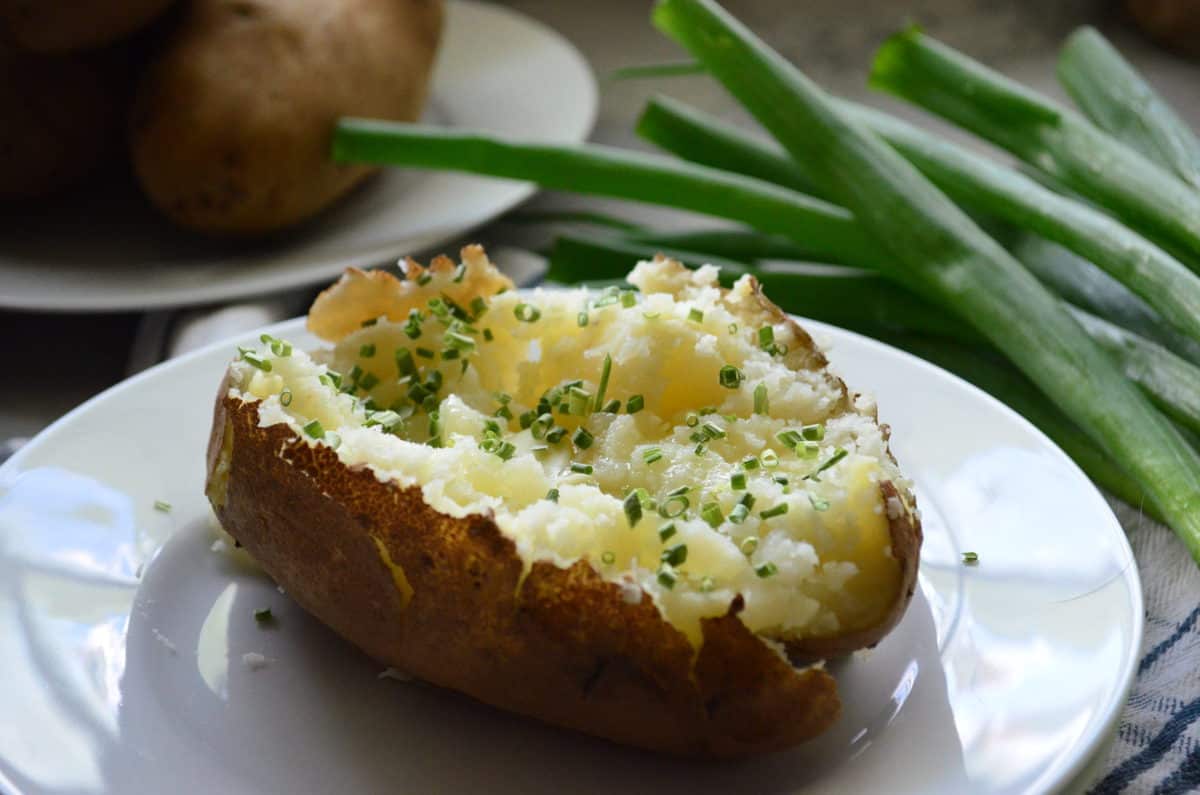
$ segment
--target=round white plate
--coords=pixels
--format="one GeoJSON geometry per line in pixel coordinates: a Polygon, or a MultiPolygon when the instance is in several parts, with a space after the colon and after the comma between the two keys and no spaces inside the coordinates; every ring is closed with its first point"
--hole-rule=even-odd
{"type": "MultiPolygon", "coordinates": [[[[54,311],[103,311],[136,310],[221,301],[330,280],[348,266],[374,265],[435,247],[503,213],[532,194],[534,187],[525,183],[444,172],[385,170],[325,213],[272,242],[215,242],[176,230],[154,212],[132,183],[116,178],[114,184],[83,195],[0,214],[0,308],[54,311]]],[[[588,64],[570,43],[546,26],[512,10],[490,4],[453,0],[448,3],[444,36],[432,82],[427,121],[448,126],[476,128],[552,142],[580,142],[590,134],[597,111],[597,88],[588,64]]]]}
{"type": "MultiPolygon", "coordinates": [[[[201,491],[213,395],[235,343],[224,343],[155,368],[93,399],[46,430],[0,470],[0,790],[16,793],[293,793],[402,791],[428,793],[862,793],[1048,792],[1074,776],[1111,732],[1130,685],[1142,632],[1141,591],[1131,551],[1109,506],[1079,470],[1038,431],[992,398],[937,368],[874,341],[816,323],[805,323],[832,347],[833,366],[856,388],[875,392],[901,465],[916,479],[926,532],[919,592],[901,625],[875,649],[832,664],[845,698],[844,716],[826,736],[794,751],[739,763],[697,764],[630,750],[509,715],[430,686],[378,678],[381,668],[303,613],[263,575],[214,550],[214,520],[201,491]],[[271,628],[257,626],[252,611],[269,606],[279,621],[271,628]],[[979,554],[975,568],[959,562],[966,549],[979,554]],[[247,654],[264,656],[265,667],[247,666],[247,654]],[[156,499],[172,503],[169,514],[154,509],[156,499]]],[[[300,344],[314,344],[295,320],[271,332],[300,344]]]]}

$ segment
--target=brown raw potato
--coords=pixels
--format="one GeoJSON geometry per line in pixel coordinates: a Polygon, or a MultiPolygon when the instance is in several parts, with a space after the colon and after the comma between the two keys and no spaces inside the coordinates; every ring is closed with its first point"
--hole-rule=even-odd
{"type": "Polygon", "coordinates": [[[52,57],[0,49],[0,107],[6,108],[6,120],[0,127],[0,199],[27,199],[41,197],[76,182],[111,155],[119,139],[123,96],[112,64],[99,59],[79,57],[52,57]]]}
{"type": "Polygon", "coordinates": [[[59,53],[108,45],[142,28],[158,16],[171,4],[172,0],[0,0],[0,28],[10,43],[19,48],[34,52],[59,53]]]}
{"type": "Polygon", "coordinates": [[[441,0],[194,0],[181,21],[179,29],[141,79],[131,117],[130,146],[137,176],[150,200],[177,224],[211,234],[252,235],[282,229],[315,215],[362,181],[374,169],[332,163],[329,152],[333,124],[343,114],[415,121],[423,106],[442,24],[441,0]]]}
{"type": "MultiPolygon", "coordinates": [[[[820,665],[792,665],[782,651],[796,658],[840,654],[875,644],[898,623],[914,592],[922,533],[909,486],[880,481],[876,500],[887,506],[883,553],[894,570],[880,599],[885,608],[873,622],[835,635],[765,642],[742,622],[743,596],[737,593],[725,614],[702,619],[699,651],[641,589],[605,579],[585,558],[560,566],[543,559],[526,566],[515,542],[499,528],[491,511],[455,517],[432,508],[419,486],[403,486],[366,466],[347,466],[330,445],[312,443],[287,424],[265,421],[261,402],[235,388],[232,370],[219,388],[208,451],[206,492],[222,525],[300,605],[379,662],[496,706],[625,744],[687,756],[734,757],[786,749],[827,729],[841,712],[835,679],[820,665]]],[[[411,262],[404,282],[383,271],[353,271],[319,297],[309,316],[310,331],[336,341],[383,317],[401,323],[411,307],[434,295],[463,306],[510,286],[475,246],[462,253],[470,267],[464,280],[450,281],[455,265],[445,257],[433,261],[429,286],[419,286],[424,269],[411,262]]],[[[836,411],[875,422],[873,409],[859,409],[806,332],[791,324],[796,344],[788,353],[787,366],[826,378],[843,394],[836,411]]],[[[750,301],[737,304],[746,329],[772,319],[793,324],[750,282],[750,301]]]]}

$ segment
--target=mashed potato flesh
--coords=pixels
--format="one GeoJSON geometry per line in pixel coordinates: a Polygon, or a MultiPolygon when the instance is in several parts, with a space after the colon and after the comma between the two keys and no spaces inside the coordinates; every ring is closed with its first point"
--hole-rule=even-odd
{"type": "MultiPolygon", "coordinates": [[[[583,559],[606,579],[641,586],[667,619],[696,642],[703,617],[723,615],[736,595],[744,597],[743,622],[754,631],[775,639],[828,635],[873,625],[891,605],[901,570],[890,554],[888,521],[879,481],[903,483],[872,414],[854,408],[837,380],[811,362],[789,326],[762,310],[745,278],[728,291],[718,290],[714,268],[687,271],[672,262],[639,263],[628,291],[509,291],[486,297],[486,310],[471,322],[449,325],[425,304],[420,319],[379,317],[343,336],[334,347],[311,354],[266,345],[234,365],[234,392],[245,400],[257,400],[263,425],[286,423],[311,444],[330,444],[346,466],[368,465],[380,479],[419,488],[433,509],[456,516],[490,512],[527,564],[546,560],[563,567],[583,559]],[[557,388],[570,409],[572,381],[576,414],[551,406],[552,426],[537,408],[557,388]],[[596,402],[607,356],[610,366],[602,404],[596,402]],[[615,399],[620,410],[603,411],[615,399]]],[[[429,271],[425,296],[457,284],[454,271],[429,271]]]]}

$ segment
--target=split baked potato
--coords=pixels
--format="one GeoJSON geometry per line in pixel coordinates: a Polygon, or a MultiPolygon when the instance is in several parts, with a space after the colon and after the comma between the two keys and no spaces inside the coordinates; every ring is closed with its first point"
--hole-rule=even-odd
{"type": "Polygon", "coordinates": [[[750,276],[722,290],[711,266],[692,271],[664,257],[637,265],[627,289],[517,292],[478,247],[467,247],[459,264],[440,257],[427,269],[409,261],[402,275],[351,270],[312,305],[308,327],[332,346],[308,354],[270,336],[231,365],[218,394],[208,455],[207,494],[222,525],[305,609],[380,662],[496,706],[626,744],[684,755],[730,757],[783,749],[821,733],[840,713],[836,683],[819,660],[875,644],[900,620],[914,590],[921,534],[913,493],[893,458],[870,399],[848,391],[807,334],[764,296],[750,276]]]}

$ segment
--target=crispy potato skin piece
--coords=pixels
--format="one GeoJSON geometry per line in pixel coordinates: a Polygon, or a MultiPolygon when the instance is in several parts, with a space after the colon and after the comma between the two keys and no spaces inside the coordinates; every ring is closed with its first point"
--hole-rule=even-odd
{"type": "Polygon", "coordinates": [[[538,562],[524,578],[517,550],[488,516],[452,518],[426,506],[419,490],[381,482],[369,470],[345,468],[327,446],[308,446],[283,425],[259,427],[256,405],[227,395],[224,385],[217,402],[209,451],[209,489],[220,522],[300,605],[373,658],[430,682],[462,692],[488,704],[629,745],[687,756],[732,757],[784,749],[818,734],[836,720],[840,707],[834,679],[821,668],[796,669],[752,635],[736,617],[737,603],[725,617],[704,620],[704,642],[693,664],[693,649],[684,636],[664,621],[648,597],[633,605],[623,601],[618,585],[604,581],[582,561],[565,570],[538,562]],[[411,590],[401,587],[377,545],[381,544],[411,590]]]}
{"type": "Polygon", "coordinates": [[[0,27],[15,46],[32,52],[58,53],[98,47],[112,43],[144,27],[157,17],[171,4],[172,0],[0,0],[0,27]]]}
{"type": "MultiPolygon", "coordinates": [[[[537,561],[524,577],[521,558],[490,516],[449,517],[424,504],[420,489],[380,481],[370,469],[344,467],[332,449],[303,441],[284,424],[260,427],[257,403],[231,395],[228,379],[218,391],[207,461],[207,493],[221,523],[303,607],[375,659],[503,709],[629,745],[686,756],[728,758],[781,750],[820,734],[836,720],[841,708],[834,679],[821,667],[796,668],[741,624],[739,596],[726,615],[703,621],[703,641],[697,653],[681,633],[665,621],[647,595],[634,605],[623,600],[620,586],[604,580],[583,561],[565,569],[537,561]]],[[[787,641],[784,648],[795,661],[831,657],[874,645],[899,622],[914,592],[922,534],[912,495],[884,481],[880,498],[898,500],[898,511],[888,513],[892,550],[902,572],[891,609],[876,626],[836,636],[787,641]]],[[[334,340],[366,318],[390,313],[406,296],[395,284],[352,273],[320,298],[309,316],[321,336],[334,340]],[[366,300],[352,292],[371,283],[366,300]],[[349,311],[361,303],[361,317],[349,311]]],[[[822,368],[828,363],[809,335],[796,326],[803,367],[822,368]]],[[[758,306],[773,318],[794,323],[754,286],[758,306]]],[[[453,268],[452,260],[437,258],[432,270],[453,268]]],[[[463,251],[464,260],[483,254],[471,246],[463,251]]],[[[833,374],[847,405],[852,397],[833,374]]]]}
{"type": "Polygon", "coordinates": [[[442,24],[442,0],[193,0],[172,39],[141,78],[130,120],[130,147],[137,175],[150,200],[177,224],[210,234],[247,235],[274,231],[305,220],[338,199],[372,172],[369,168],[332,163],[329,142],[337,117],[351,115],[415,121],[423,106],[442,24]]]}

